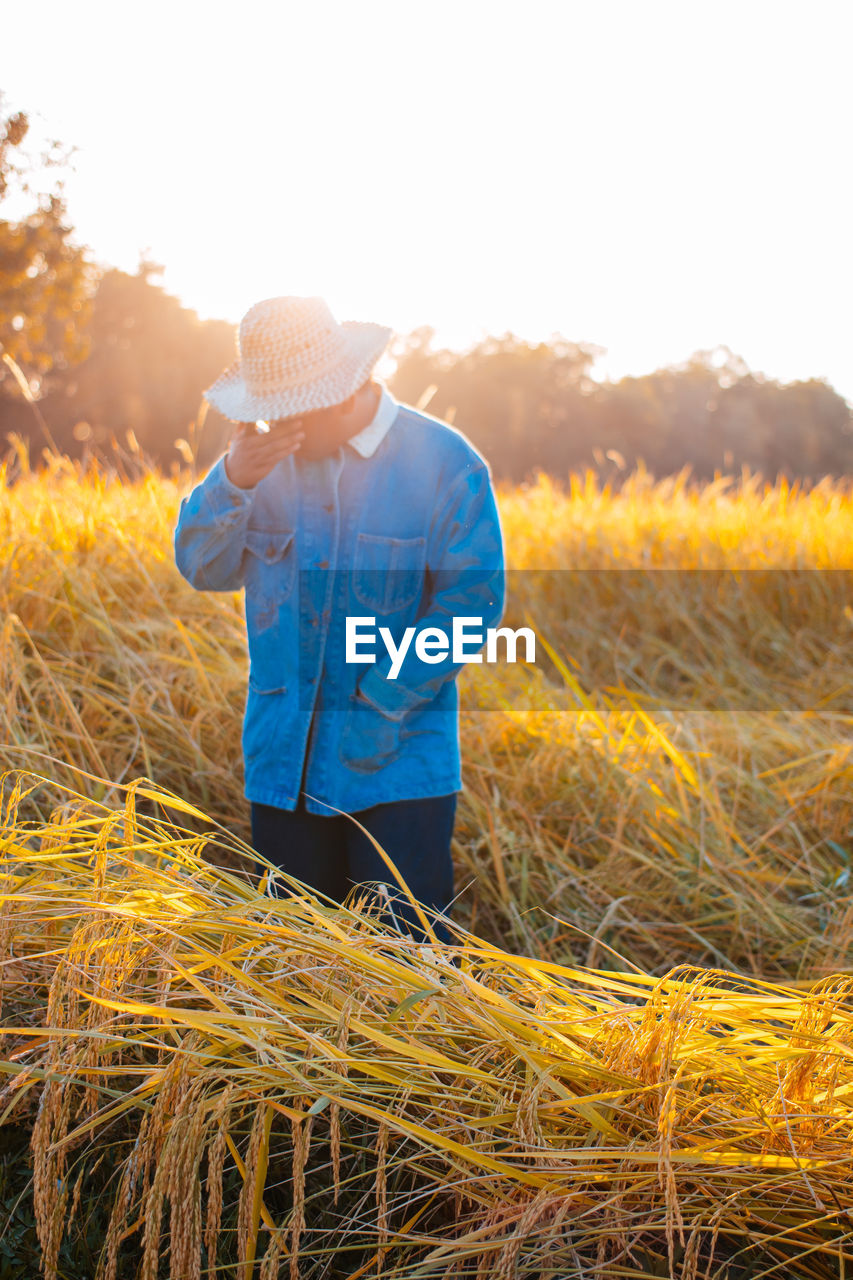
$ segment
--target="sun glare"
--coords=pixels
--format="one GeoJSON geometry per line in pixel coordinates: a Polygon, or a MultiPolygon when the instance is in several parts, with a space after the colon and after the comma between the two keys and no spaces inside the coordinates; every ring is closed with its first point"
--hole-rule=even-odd
{"type": "Polygon", "coordinates": [[[450,346],[509,331],[536,341],[554,334],[605,347],[610,370],[644,372],[725,342],[754,368],[783,379],[824,376],[853,396],[845,299],[850,281],[845,166],[846,58],[853,9],[814,5],[807,16],[777,4],[656,3],[653,8],[613,0],[593,6],[542,2],[525,10],[471,0],[462,7],[438,0],[429,10],[377,0],[367,6],[247,7],[259,22],[233,23],[230,9],[212,4],[200,24],[193,6],[169,6],[167,41],[149,19],[134,28],[135,62],[106,56],[133,9],[90,5],[101,17],[77,66],[64,53],[79,41],[74,14],[55,5],[49,47],[14,38],[23,16],[8,15],[6,85],[16,101],[42,114],[45,131],[79,147],[67,194],[76,226],[103,261],[134,271],[142,249],[165,266],[164,285],[202,315],[235,322],[258,299],[276,294],[323,295],[339,319],[375,319],[402,333],[427,324],[450,346]],[[188,75],[204,67],[204,82],[190,86],[188,75]],[[157,94],[144,82],[156,66],[157,94]]]}

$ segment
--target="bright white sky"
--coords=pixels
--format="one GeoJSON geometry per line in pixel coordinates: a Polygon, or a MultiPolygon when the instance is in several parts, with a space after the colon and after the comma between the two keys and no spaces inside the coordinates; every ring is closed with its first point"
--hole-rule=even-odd
{"type": "Polygon", "coordinates": [[[430,323],[447,345],[463,345],[491,332],[544,340],[554,333],[607,348],[595,375],[616,377],[682,361],[695,350],[726,343],[755,370],[783,381],[822,376],[853,402],[850,55],[853,15],[851,0],[359,0],[121,0],[45,0],[4,12],[0,88],[46,132],[80,148],[68,190],[72,221],[101,261],[134,271],[142,249],[165,266],[164,285],[201,314],[236,321],[258,299],[277,294],[322,294],[339,319],[371,319],[403,332],[430,323]]]}

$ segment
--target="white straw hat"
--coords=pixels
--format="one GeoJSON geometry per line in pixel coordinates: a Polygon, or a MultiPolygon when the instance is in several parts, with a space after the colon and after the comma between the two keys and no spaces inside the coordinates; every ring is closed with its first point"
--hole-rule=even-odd
{"type": "Polygon", "coordinates": [[[342,403],[365,382],[387,344],[394,330],[371,322],[346,321],[339,324],[323,299],[285,296],[267,299],[254,305],[239,323],[238,358],[204,393],[207,400],[229,419],[248,422],[288,417],[342,403]]]}

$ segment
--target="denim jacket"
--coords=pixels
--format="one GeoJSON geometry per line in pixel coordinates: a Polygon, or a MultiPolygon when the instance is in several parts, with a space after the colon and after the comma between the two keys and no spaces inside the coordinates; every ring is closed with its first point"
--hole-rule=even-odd
{"type": "Polygon", "coordinates": [[[454,615],[476,617],[484,629],[498,624],[505,605],[502,536],[488,465],[463,434],[448,425],[396,401],[396,416],[372,456],[364,457],[348,442],[321,461],[286,457],[250,490],[229,481],[222,456],[181,504],[174,542],[176,563],[183,576],[198,590],[231,591],[244,587],[250,673],[243,720],[244,796],[249,800],[293,810],[303,789],[306,808],[314,813],[355,812],[378,803],[448,794],[461,788],[456,677],[460,667],[452,652],[439,661],[422,661],[412,642],[394,680],[390,656],[381,640],[361,648],[375,653],[375,662],[346,663],[346,617],[375,618],[374,630],[388,628],[397,646],[406,628],[438,628],[448,635],[454,615]]]}

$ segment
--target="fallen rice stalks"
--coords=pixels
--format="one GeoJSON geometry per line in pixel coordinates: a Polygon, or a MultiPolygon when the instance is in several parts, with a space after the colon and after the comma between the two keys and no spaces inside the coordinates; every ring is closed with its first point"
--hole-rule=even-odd
{"type": "Polygon", "coordinates": [[[545,1277],[631,1275],[736,1276],[737,1257],[757,1274],[837,1277],[852,1260],[853,974],[837,974],[801,991],[716,970],[676,969],[663,977],[560,966],[509,953],[461,930],[456,947],[423,947],[378,926],[366,902],[336,906],[306,890],[275,899],[206,857],[222,834],[197,834],[205,815],[143,778],[123,787],[124,804],[113,809],[71,791],[44,822],[22,818],[28,794],[43,784],[35,774],[4,774],[0,835],[3,1033],[0,1121],[32,1126],[35,1210],[48,1280],[54,1280],[62,1237],[73,1231],[100,1151],[112,1152],[111,1217],[98,1275],[155,1277],[167,1247],[173,1280],[219,1266],[228,1275],[545,1277]]]}

